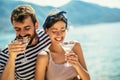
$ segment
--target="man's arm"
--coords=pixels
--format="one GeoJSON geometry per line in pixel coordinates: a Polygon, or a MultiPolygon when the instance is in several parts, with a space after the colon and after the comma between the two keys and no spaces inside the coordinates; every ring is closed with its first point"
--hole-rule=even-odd
{"type": "Polygon", "coordinates": [[[3,71],[0,77],[0,80],[14,80],[15,78],[15,63],[16,57],[17,55],[22,53],[23,51],[24,53],[25,48],[25,44],[23,44],[20,42],[15,42],[10,44],[9,43],[8,48],[9,58],[3,71]]]}
{"type": "Polygon", "coordinates": [[[0,74],[0,80],[14,80],[15,78],[14,79],[15,75],[15,61],[14,56],[10,56],[7,63],[5,68],[2,74],[1,76],[0,74]]]}

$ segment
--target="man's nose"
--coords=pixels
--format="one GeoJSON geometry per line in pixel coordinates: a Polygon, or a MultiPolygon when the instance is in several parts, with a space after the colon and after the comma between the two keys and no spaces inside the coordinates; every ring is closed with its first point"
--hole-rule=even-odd
{"type": "Polygon", "coordinates": [[[21,36],[25,36],[26,35],[26,31],[25,30],[21,30],[20,34],[21,36]]]}

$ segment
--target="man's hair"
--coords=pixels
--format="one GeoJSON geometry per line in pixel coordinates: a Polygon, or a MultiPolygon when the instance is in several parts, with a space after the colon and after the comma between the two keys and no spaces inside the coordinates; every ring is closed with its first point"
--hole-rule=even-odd
{"type": "Polygon", "coordinates": [[[12,12],[11,17],[11,23],[13,23],[13,21],[19,22],[23,22],[26,18],[31,17],[33,24],[35,25],[36,20],[37,21],[34,9],[29,5],[19,5],[19,6],[15,8],[12,12]]]}

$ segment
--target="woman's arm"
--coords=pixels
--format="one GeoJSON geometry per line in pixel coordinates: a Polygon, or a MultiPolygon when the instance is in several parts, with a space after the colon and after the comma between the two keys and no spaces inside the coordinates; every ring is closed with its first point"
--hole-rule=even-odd
{"type": "Polygon", "coordinates": [[[36,66],[35,76],[35,80],[45,80],[45,76],[46,70],[48,63],[48,56],[47,52],[43,51],[45,52],[43,52],[39,54],[37,59],[36,66]]]}
{"type": "Polygon", "coordinates": [[[76,42],[75,46],[73,48],[73,52],[76,54],[72,55],[68,55],[68,62],[71,63],[76,70],[80,76],[81,79],[84,80],[90,80],[90,77],[88,72],[87,69],[84,58],[81,46],[80,47],[80,43],[76,42]]]}

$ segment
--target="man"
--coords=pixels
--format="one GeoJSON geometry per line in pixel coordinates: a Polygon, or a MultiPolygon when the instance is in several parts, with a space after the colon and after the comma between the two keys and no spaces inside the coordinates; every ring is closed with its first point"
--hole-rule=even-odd
{"type": "Polygon", "coordinates": [[[11,22],[15,31],[16,35],[16,40],[18,36],[19,37],[24,38],[25,36],[29,36],[30,38],[30,40],[28,46],[26,47],[24,46],[26,45],[21,42],[17,41],[14,41],[7,46],[9,47],[0,52],[0,80],[33,80],[34,78],[35,69],[36,61],[37,56],[40,51],[46,48],[50,44],[50,40],[48,36],[42,31],[37,31],[38,27],[38,22],[36,18],[35,13],[32,7],[28,5],[21,5],[17,7],[12,11],[11,18],[11,22]]]}

